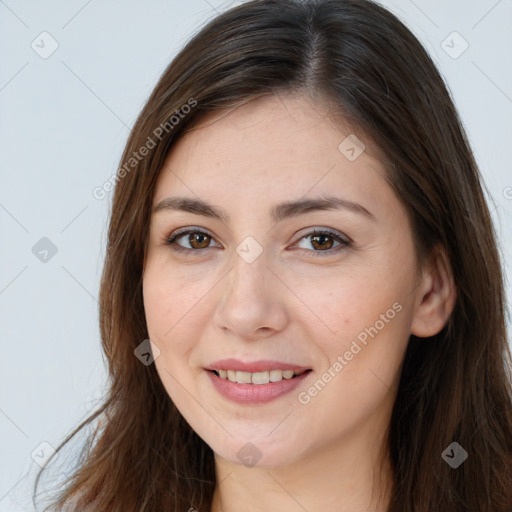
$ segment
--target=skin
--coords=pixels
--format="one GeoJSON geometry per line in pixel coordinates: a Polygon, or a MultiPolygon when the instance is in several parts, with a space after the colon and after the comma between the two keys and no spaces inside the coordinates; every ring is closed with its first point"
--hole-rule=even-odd
{"type": "Polygon", "coordinates": [[[192,213],[165,210],[152,214],[143,279],[144,304],[150,340],[162,351],[154,362],[164,387],[186,420],[214,451],[217,483],[211,511],[386,511],[393,479],[383,444],[397,390],[403,358],[410,334],[429,337],[441,330],[453,308],[456,294],[448,261],[442,249],[421,268],[417,266],[410,224],[404,208],[390,187],[376,149],[365,139],[366,150],[352,162],[337,148],[351,132],[332,122],[325,105],[297,93],[256,99],[239,107],[211,114],[178,142],[167,157],[156,184],[153,205],[170,196],[200,198],[223,208],[232,220],[228,223],[192,213]],[[288,362],[313,369],[298,389],[267,404],[235,404],[218,394],[203,367],[226,356],[246,361],[269,359],[288,362]],[[276,223],[269,216],[270,207],[280,202],[336,194],[365,207],[375,219],[349,210],[314,211],[276,223]],[[361,349],[306,405],[298,400],[349,349],[356,338],[396,304],[401,308],[361,349]],[[175,243],[196,253],[187,255],[174,252],[165,242],[173,231],[190,225],[212,236],[194,241],[185,235],[175,243]],[[249,236],[255,238],[263,252],[250,264],[235,249],[249,236]],[[353,241],[352,247],[343,247],[334,237],[315,241],[312,228],[333,230],[353,241]],[[254,466],[244,465],[236,453],[250,441],[261,457],[254,466]]]}

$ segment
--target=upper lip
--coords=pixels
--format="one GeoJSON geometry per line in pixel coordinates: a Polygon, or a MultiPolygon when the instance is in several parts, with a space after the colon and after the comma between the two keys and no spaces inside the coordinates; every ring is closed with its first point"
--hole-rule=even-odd
{"type": "Polygon", "coordinates": [[[226,370],[242,371],[252,373],[260,372],[269,370],[290,370],[299,371],[311,369],[300,365],[293,364],[272,360],[261,360],[246,362],[237,359],[229,358],[216,361],[205,368],[208,370],[217,370],[221,369],[226,370]]]}

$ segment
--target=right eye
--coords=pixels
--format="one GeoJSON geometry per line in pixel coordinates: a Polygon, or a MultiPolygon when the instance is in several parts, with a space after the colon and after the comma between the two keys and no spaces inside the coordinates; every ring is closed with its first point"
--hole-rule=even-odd
{"type": "Polygon", "coordinates": [[[195,252],[201,252],[201,250],[210,247],[210,241],[213,241],[213,237],[206,232],[193,228],[185,228],[174,232],[167,238],[165,243],[170,246],[171,246],[172,250],[189,255],[195,252]],[[177,241],[183,238],[192,246],[190,247],[185,247],[181,244],[177,243],[177,241]],[[186,238],[184,238],[185,235],[190,235],[186,238]],[[196,243],[197,245],[191,245],[196,243]]]}

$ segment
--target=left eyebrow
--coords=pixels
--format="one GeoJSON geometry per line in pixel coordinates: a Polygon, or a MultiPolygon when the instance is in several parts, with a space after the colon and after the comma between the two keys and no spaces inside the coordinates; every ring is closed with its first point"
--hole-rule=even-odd
{"type": "MultiPolygon", "coordinates": [[[[312,212],[312,211],[333,210],[345,209],[365,216],[371,220],[376,221],[375,216],[367,209],[363,206],[359,204],[341,197],[331,196],[326,197],[302,199],[284,202],[273,206],[270,211],[271,219],[276,223],[285,219],[312,212]]],[[[188,197],[169,197],[162,200],[154,206],[153,213],[157,213],[163,211],[183,211],[217,219],[226,224],[230,223],[230,217],[224,209],[199,199],[188,197]]]]}

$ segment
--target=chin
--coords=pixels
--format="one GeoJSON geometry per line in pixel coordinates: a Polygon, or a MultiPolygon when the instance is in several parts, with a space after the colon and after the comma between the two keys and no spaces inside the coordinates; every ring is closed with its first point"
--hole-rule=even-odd
{"type": "Polygon", "coordinates": [[[247,436],[242,439],[229,439],[226,445],[212,448],[216,456],[234,464],[248,467],[269,468],[275,468],[285,466],[296,462],[301,456],[297,449],[299,445],[303,451],[304,445],[298,441],[291,441],[289,437],[287,443],[283,445],[283,440],[271,441],[263,435],[261,439],[255,438],[251,441],[247,440],[247,436]]]}

